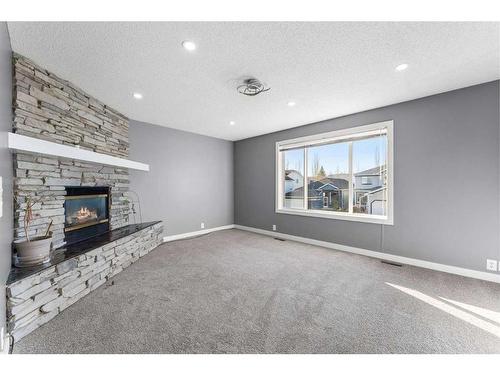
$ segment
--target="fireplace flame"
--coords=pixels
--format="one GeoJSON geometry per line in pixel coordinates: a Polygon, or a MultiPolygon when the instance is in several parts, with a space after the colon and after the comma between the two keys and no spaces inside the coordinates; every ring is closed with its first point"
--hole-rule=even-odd
{"type": "Polygon", "coordinates": [[[89,210],[87,207],[83,206],[76,212],[76,220],[80,222],[84,220],[97,218],[97,216],[96,211],[92,210],[89,210]]]}
{"type": "Polygon", "coordinates": [[[90,215],[90,210],[86,207],[81,207],[78,212],[77,215],[80,217],[86,217],[90,215]]]}

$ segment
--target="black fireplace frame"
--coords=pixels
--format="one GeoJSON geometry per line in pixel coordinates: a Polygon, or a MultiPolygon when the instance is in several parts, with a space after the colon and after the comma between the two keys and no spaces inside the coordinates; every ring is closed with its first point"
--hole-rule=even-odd
{"type": "MultiPolygon", "coordinates": [[[[98,223],[93,225],[67,231],[68,226],[65,219],[64,225],[65,240],[66,244],[71,244],[79,242],[107,232],[110,230],[111,198],[111,188],[108,186],[65,186],[66,193],[66,197],[77,196],[106,194],[106,222],[98,223]]],[[[65,217],[66,219],[66,199],[64,204],[65,212],[65,217]]]]}

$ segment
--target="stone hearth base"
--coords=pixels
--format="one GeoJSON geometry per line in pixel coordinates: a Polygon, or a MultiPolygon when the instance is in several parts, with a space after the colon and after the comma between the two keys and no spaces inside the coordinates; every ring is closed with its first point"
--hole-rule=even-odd
{"type": "Polygon", "coordinates": [[[103,284],[112,277],[158,246],[162,241],[162,224],[161,222],[140,231],[97,248],[76,257],[64,261],[20,280],[7,285],[7,302],[8,330],[16,342],[53,318],[65,309],[103,284]]]}

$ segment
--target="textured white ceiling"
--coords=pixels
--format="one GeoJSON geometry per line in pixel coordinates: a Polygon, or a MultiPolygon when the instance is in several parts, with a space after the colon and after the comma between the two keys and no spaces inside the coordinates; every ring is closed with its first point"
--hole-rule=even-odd
{"type": "Polygon", "coordinates": [[[291,23],[191,22],[141,23],[11,23],[9,28],[13,50],[27,57],[73,83],[131,118],[160,125],[231,140],[245,138],[489,81],[500,78],[499,23],[291,23]],[[257,77],[271,86],[271,90],[256,97],[246,97],[235,92],[238,78],[249,75],[257,77]],[[198,47],[192,54],[181,47],[182,40],[194,40],[198,47]],[[407,71],[398,73],[394,69],[399,63],[409,63],[407,71]],[[131,96],[136,90],[145,97],[138,102],[131,96]],[[291,99],[298,104],[294,107],[286,106],[291,99]],[[236,125],[230,126],[228,121],[235,121],[236,125]]]}

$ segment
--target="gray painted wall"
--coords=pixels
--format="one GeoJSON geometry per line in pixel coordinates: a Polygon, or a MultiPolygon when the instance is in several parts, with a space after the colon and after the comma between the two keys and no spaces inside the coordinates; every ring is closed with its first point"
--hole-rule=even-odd
{"type": "Polygon", "coordinates": [[[236,142],[235,147],[235,223],[268,230],[276,223],[279,232],[461,267],[486,271],[486,258],[500,259],[499,238],[499,80],[484,84],[355,114],[236,142]],[[275,145],[276,141],[377,122],[390,119],[394,120],[394,227],[330,219],[306,217],[275,213],[275,145]]]}
{"type": "Polygon", "coordinates": [[[12,82],[11,47],[6,22],[0,22],[0,174],[3,180],[3,214],[0,220],[0,302],[0,327],[4,327],[6,319],[5,312],[5,289],[4,285],[8,276],[10,270],[11,260],[11,248],[13,219],[12,200],[12,159],[11,154],[6,146],[6,133],[12,130],[12,115],[11,111],[12,95],[12,82]]]}
{"type": "Polygon", "coordinates": [[[233,143],[227,141],[131,120],[129,132],[130,148],[130,159],[150,164],[151,172],[130,171],[131,189],[139,194],[142,208],[143,221],[164,220],[165,236],[201,230],[200,223],[205,222],[205,228],[210,228],[233,224],[233,143]]]}

